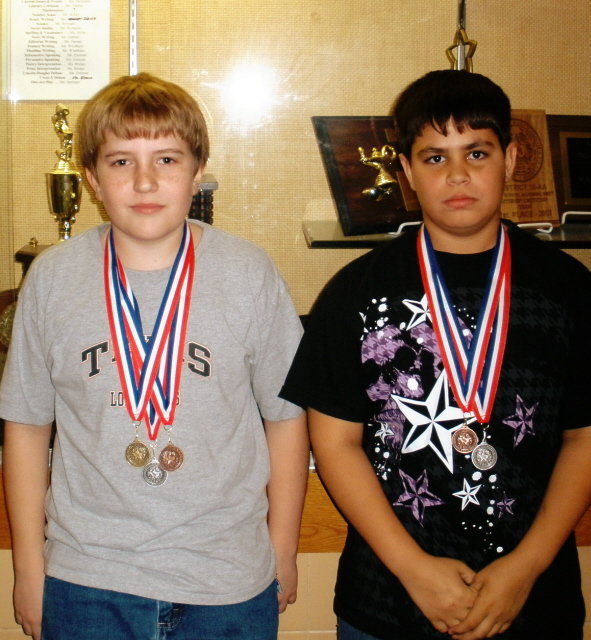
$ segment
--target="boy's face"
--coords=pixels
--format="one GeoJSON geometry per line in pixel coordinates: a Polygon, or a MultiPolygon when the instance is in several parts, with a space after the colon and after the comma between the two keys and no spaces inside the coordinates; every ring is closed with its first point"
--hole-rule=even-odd
{"type": "Polygon", "coordinates": [[[443,135],[430,125],[426,125],[413,144],[410,159],[400,156],[405,173],[420,202],[424,221],[431,236],[435,248],[443,251],[476,252],[490,248],[490,238],[494,247],[500,216],[500,207],[506,180],[511,176],[515,161],[515,145],[511,143],[504,154],[497,136],[491,129],[477,129],[465,128],[461,134],[451,120],[447,126],[447,135],[443,135]]]}
{"type": "Polygon", "coordinates": [[[197,191],[202,170],[197,166],[188,144],[173,134],[152,139],[144,138],[122,139],[108,131],[104,142],[100,147],[94,172],[86,170],[86,176],[98,199],[102,201],[116,233],[135,242],[147,241],[151,242],[171,238],[180,233],[191,204],[192,197],[197,191]]]}

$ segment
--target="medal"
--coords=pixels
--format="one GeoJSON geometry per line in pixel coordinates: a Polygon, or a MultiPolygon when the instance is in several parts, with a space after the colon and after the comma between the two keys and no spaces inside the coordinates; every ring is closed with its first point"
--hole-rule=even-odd
{"type": "Polygon", "coordinates": [[[127,461],[131,466],[140,468],[145,466],[150,460],[150,452],[148,447],[137,438],[133,442],[128,445],[125,451],[125,457],[127,461]]]}
{"type": "Polygon", "coordinates": [[[133,467],[143,467],[144,480],[153,487],[163,484],[167,476],[167,471],[181,468],[184,458],[182,450],[169,442],[160,455],[162,463],[155,458],[155,451],[160,424],[166,424],[169,431],[172,427],[180,384],[183,346],[185,339],[194,271],[194,248],[189,225],[185,223],[182,240],[174,262],[152,332],[148,340],[142,327],[139,306],[116,253],[112,229],[105,245],[104,276],[106,303],[112,342],[126,407],[136,432],[134,441],[127,446],[124,457],[133,467]],[[153,454],[139,439],[138,428],[144,420],[153,454]]]}
{"type": "Polygon", "coordinates": [[[133,425],[135,429],[135,438],[127,447],[125,451],[125,458],[130,465],[139,468],[143,467],[150,461],[151,453],[148,447],[140,441],[138,431],[141,422],[134,420],[133,425]]]}
{"type": "MultiPolygon", "coordinates": [[[[423,224],[417,237],[417,250],[422,279],[431,312],[432,322],[451,389],[458,405],[466,415],[474,416],[480,424],[487,425],[493,408],[505,347],[509,319],[511,258],[508,234],[502,223],[499,230],[485,291],[474,335],[470,341],[465,336],[447,288],[426,228],[423,224]]],[[[496,463],[497,453],[493,446],[484,442],[478,444],[477,434],[465,423],[452,434],[452,446],[460,453],[471,453],[472,462],[480,470],[490,469],[496,463]]]]}
{"type": "Polygon", "coordinates": [[[471,453],[478,443],[478,435],[470,428],[465,424],[455,431],[452,436],[452,447],[459,453],[464,454],[471,453]]]}
{"type": "Polygon", "coordinates": [[[497,453],[494,447],[489,444],[483,443],[476,446],[472,452],[471,457],[472,462],[476,468],[483,471],[491,469],[497,463],[497,453]]]}
{"type": "Polygon", "coordinates": [[[182,450],[178,446],[174,445],[170,436],[170,432],[172,431],[172,425],[164,425],[164,429],[169,435],[168,443],[162,450],[158,459],[160,466],[167,471],[170,472],[180,469],[184,461],[184,455],[182,450]]]}
{"type": "Polygon", "coordinates": [[[163,448],[159,456],[159,463],[162,468],[170,472],[180,469],[184,461],[184,455],[181,449],[170,442],[168,445],[163,448]]]}
{"type": "Polygon", "coordinates": [[[166,481],[168,474],[166,470],[162,468],[154,458],[150,463],[145,466],[142,473],[144,481],[151,486],[160,486],[166,481]]]}

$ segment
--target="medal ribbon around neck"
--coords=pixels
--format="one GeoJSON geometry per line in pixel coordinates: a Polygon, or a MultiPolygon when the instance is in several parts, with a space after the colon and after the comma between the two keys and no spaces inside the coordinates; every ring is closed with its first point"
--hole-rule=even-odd
{"type": "Polygon", "coordinates": [[[149,438],[155,442],[161,424],[172,424],[180,385],[183,346],[186,333],[195,263],[193,242],[189,226],[185,224],[183,235],[160,306],[152,334],[147,340],[144,336],[139,307],[116,252],[112,229],[105,245],[104,270],[105,295],[111,335],[120,379],[128,413],[134,421],[145,420],[149,438]]]}
{"type": "Polygon", "coordinates": [[[423,224],[417,239],[418,256],[422,279],[431,312],[432,322],[452,391],[459,406],[466,413],[473,413],[480,424],[488,423],[491,414],[499,379],[506,341],[509,317],[511,256],[508,235],[504,226],[500,225],[498,237],[489,271],[487,284],[474,335],[470,342],[464,334],[447,288],[427,230],[423,224]]]}

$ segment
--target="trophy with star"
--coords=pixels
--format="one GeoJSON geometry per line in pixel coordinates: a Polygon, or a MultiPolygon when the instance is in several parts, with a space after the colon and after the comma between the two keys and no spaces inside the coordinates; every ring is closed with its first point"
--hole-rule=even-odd
{"type": "Polygon", "coordinates": [[[468,38],[466,31],[466,0],[458,0],[458,9],[457,26],[452,45],[446,49],[446,54],[451,65],[451,69],[460,70],[473,71],[472,59],[477,46],[477,42],[468,38]]]}
{"type": "Polygon", "coordinates": [[[68,124],[67,118],[69,111],[63,104],[59,103],[52,117],[54,129],[60,141],[60,148],[55,152],[58,160],[53,170],[46,173],[46,178],[50,208],[55,220],[59,223],[58,233],[60,242],[67,239],[71,236],[71,226],[76,220],[75,216],[79,210],[82,188],[82,175],[75,168],[72,158],[73,134],[68,124]]]}

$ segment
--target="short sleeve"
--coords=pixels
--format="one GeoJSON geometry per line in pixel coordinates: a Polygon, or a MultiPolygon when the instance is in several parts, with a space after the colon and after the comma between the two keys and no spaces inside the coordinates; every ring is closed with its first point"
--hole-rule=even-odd
{"type": "Polygon", "coordinates": [[[362,385],[360,349],[362,329],[359,314],[356,308],[354,278],[349,279],[348,270],[340,273],[331,281],[320,295],[313,308],[306,324],[305,333],[282,391],[281,396],[304,407],[308,407],[340,419],[355,422],[364,422],[367,411],[367,398],[362,385]]]}
{"type": "Polygon", "coordinates": [[[286,286],[274,264],[265,255],[265,262],[261,266],[259,262],[251,268],[257,269],[257,273],[252,273],[248,281],[252,284],[255,312],[255,337],[256,351],[251,366],[251,376],[253,392],[263,419],[275,421],[295,418],[302,412],[300,407],[279,397],[279,393],[295,354],[302,334],[302,326],[286,286]]]}

